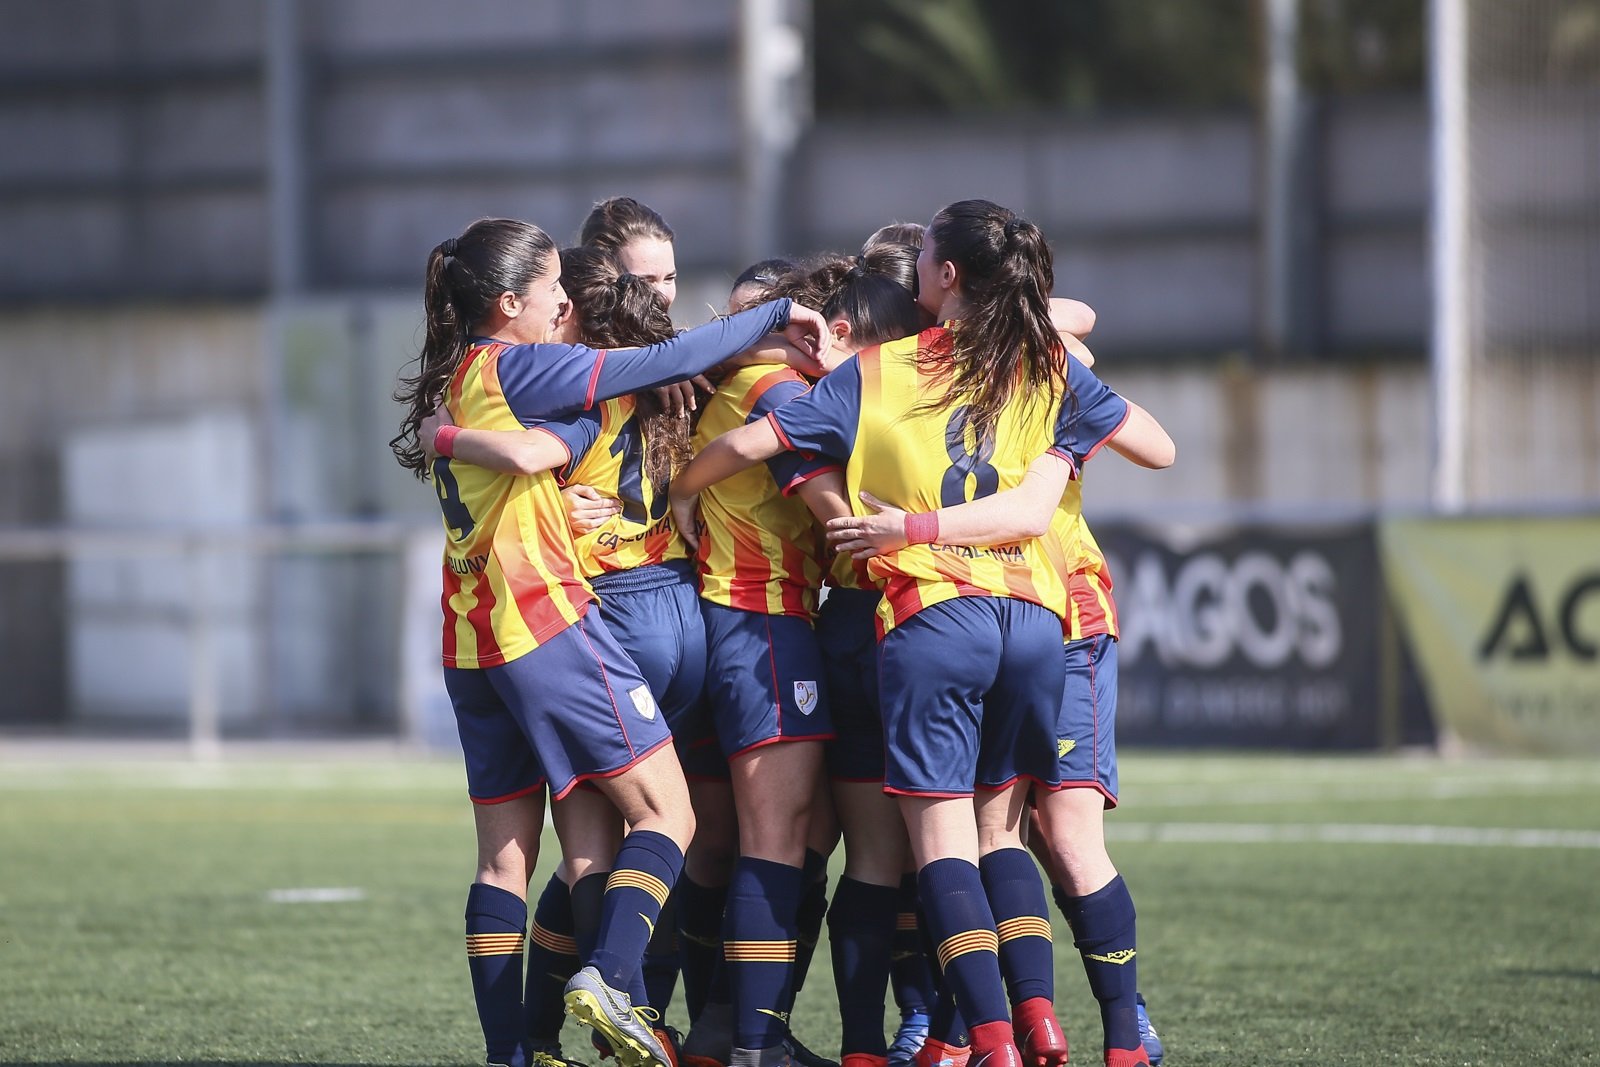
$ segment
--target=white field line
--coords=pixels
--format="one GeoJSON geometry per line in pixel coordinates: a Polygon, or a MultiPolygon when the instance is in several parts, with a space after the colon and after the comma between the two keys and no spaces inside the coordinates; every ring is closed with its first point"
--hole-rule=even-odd
{"type": "Polygon", "coordinates": [[[1576,830],[1492,828],[1425,825],[1339,824],[1120,823],[1106,825],[1106,838],[1117,841],[1250,844],[1303,843],[1461,846],[1600,850],[1600,831],[1576,830]]]}
{"type": "Polygon", "coordinates": [[[339,888],[324,887],[326,888],[304,888],[276,889],[266,892],[266,898],[269,902],[290,904],[358,902],[366,898],[365,890],[351,887],[339,888]]]}
{"type": "Polygon", "coordinates": [[[1449,799],[1503,796],[1537,796],[1568,792],[1585,792],[1600,788],[1600,779],[1578,776],[1565,777],[1551,776],[1518,780],[1488,775],[1476,778],[1426,779],[1392,779],[1385,781],[1315,781],[1230,784],[1161,785],[1125,781],[1121,796],[1125,804],[1143,810],[1153,807],[1232,806],[1270,804],[1385,801],[1413,799],[1449,799]]]}

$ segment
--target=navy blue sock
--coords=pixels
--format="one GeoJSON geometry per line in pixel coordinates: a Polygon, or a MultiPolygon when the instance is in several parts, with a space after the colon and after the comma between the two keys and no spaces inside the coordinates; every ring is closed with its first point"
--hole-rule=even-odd
{"type": "Polygon", "coordinates": [[[969,1038],[964,1021],[956,1007],[953,995],[948,988],[941,988],[936,994],[930,1014],[929,1036],[950,1046],[959,1048],[969,1044],[969,1038]]]}
{"type": "Polygon", "coordinates": [[[840,1013],[841,1033],[841,1055],[859,1052],[883,1057],[887,1052],[883,1023],[891,949],[898,894],[898,888],[873,885],[844,876],[838,881],[828,919],[833,967],[840,1013]]]}
{"type": "Polygon", "coordinates": [[[896,1004],[902,1016],[917,1014],[929,1016],[935,997],[934,979],[926,954],[918,916],[915,875],[907,874],[902,878],[898,893],[898,908],[891,952],[891,983],[896,1004]]]}
{"type": "Polygon", "coordinates": [[[785,1035],[793,997],[792,979],[796,955],[796,919],[803,879],[802,868],[750,857],[738,858],[727,898],[723,945],[729,983],[734,995],[734,1047],[755,1051],[777,1045],[785,1035]]]}
{"type": "Polygon", "coordinates": [[[802,869],[803,885],[801,897],[797,912],[797,955],[793,985],[796,995],[802,989],[819,939],[823,922],[828,910],[827,889],[827,858],[814,850],[807,848],[802,869]]]}
{"type": "Polygon", "coordinates": [[[1136,916],[1131,896],[1122,877],[1118,875],[1102,889],[1083,897],[1067,898],[1063,912],[1074,934],[1074,943],[1080,954],[1091,990],[1100,1006],[1106,1049],[1138,1049],[1140,1045],[1137,1021],[1136,916]]]}
{"type": "MultiPolygon", "coordinates": [[[[970,1033],[976,1041],[979,1028],[1003,1021],[1009,1030],[1010,1016],[998,958],[998,938],[978,867],[966,860],[951,858],[932,861],[919,871],[919,894],[930,938],[936,946],[944,982],[950,987],[970,1033]]],[[[998,1031],[985,1029],[987,1035],[998,1031]]]]}
{"type": "Polygon", "coordinates": [[[1042,879],[1031,855],[1021,848],[1004,848],[983,856],[979,863],[982,880],[996,923],[1000,961],[1012,1007],[1035,998],[1053,1002],[1054,978],[1051,931],[1042,879]]]}
{"type": "Polygon", "coordinates": [[[680,967],[680,957],[677,934],[677,917],[679,893],[675,886],[657,921],[655,934],[646,950],[641,968],[648,997],[648,1003],[663,1021],[676,988],[680,967]]]}
{"type": "MultiPolygon", "coordinates": [[[[591,961],[609,986],[627,989],[639,971],[645,949],[653,935],[660,912],[680,872],[683,860],[681,851],[671,839],[655,831],[634,830],[625,837],[607,881],[601,915],[599,935],[591,961]]],[[[641,984],[638,988],[642,1003],[647,997],[641,984]]]]}
{"type": "Polygon", "coordinates": [[[466,947],[475,1000],[485,1040],[487,1061],[521,1067],[524,1062],[523,1052],[522,965],[527,909],[525,901],[513,893],[491,885],[475,882],[469,889],[465,913],[466,947]]]}
{"type": "Polygon", "coordinates": [[[610,872],[595,872],[587,875],[577,881],[571,888],[571,904],[574,920],[574,935],[582,966],[591,964],[598,939],[606,883],[610,872]]]}
{"type": "MultiPolygon", "coordinates": [[[[679,944],[686,1010],[691,1021],[698,1017],[706,1002],[712,986],[714,973],[721,965],[722,927],[728,888],[702,886],[686,876],[681,877],[677,887],[679,944]]],[[[723,1003],[727,997],[724,980],[723,1003]]]]}
{"type": "Polygon", "coordinates": [[[579,967],[570,890],[554,873],[538,899],[534,912],[527,953],[524,1010],[526,1034],[530,1041],[543,1045],[557,1044],[565,1015],[562,993],[567,982],[579,967]]]}

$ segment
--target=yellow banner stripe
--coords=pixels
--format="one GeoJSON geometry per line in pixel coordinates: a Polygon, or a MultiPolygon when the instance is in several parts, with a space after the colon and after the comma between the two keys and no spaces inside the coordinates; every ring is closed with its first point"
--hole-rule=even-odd
{"type": "Polygon", "coordinates": [[[724,959],[730,962],[793,962],[796,958],[796,941],[724,941],[724,959]]]}
{"type": "Polygon", "coordinates": [[[951,960],[961,955],[977,951],[986,951],[998,954],[998,937],[994,931],[986,930],[973,930],[954,935],[938,946],[938,954],[941,968],[947,968],[951,960]]]}
{"type": "Polygon", "coordinates": [[[896,928],[900,930],[916,930],[919,925],[916,913],[897,913],[896,928]]]}
{"type": "Polygon", "coordinates": [[[1017,938],[1032,936],[1041,937],[1048,941],[1053,940],[1050,922],[1046,919],[1034,916],[1020,916],[1000,922],[997,926],[998,941],[1002,943],[1017,938]]]}
{"type": "Polygon", "coordinates": [[[548,951],[561,955],[577,955],[577,947],[574,937],[553,933],[535,923],[532,928],[531,938],[534,943],[548,951]]]}
{"type": "Polygon", "coordinates": [[[631,869],[614,870],[606,881],[606,892],[619,888],[632,888],[646,892],[656,900],[659,906],[664,906],[669,893],[669,887],[659,879],[645,872],[631,869]]]}

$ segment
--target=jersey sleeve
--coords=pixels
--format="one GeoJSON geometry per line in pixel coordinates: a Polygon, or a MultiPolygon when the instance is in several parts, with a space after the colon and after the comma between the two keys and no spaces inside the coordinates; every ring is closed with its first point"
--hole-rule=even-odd
{"type": "Polygon", "coordinates": [[[498,378],[506,404],[525,425],[591,408],[597,402],[693,376],[755,345],[765,335],[788,324],[791,301],[785,297],[684,332],[665,341],[645,347],[609,350],[596,349],[580,344],[537,344],[509,346],[498,358],[498,378]]]}
{"type": "Polygon", "coordinates": [[[569,454],[567,462],[554,472],[559,482],[565,485],[571,475],[598,439],[600,431],[600,421],[590,413],[585,412],[553,420],[538,422],[533,427],[550,433],[564,444],[569,454]]]}
{"type": "Polygon", "coordinates": [[[1067,383],[1070,394],[1063,399],[1052,450],[1078,467],[1094,455],[1125,423],[1130,410],[1127,401],[1099,380],[1087,366],[1070,355],[1067,359],[1067,383]]]}
{"type": "MultiPolygon", "coordinates": [[[[811,452],[785,451],[767,460],[767,467],[779,489],[787,496],[807,480],[825,472],[841,469],[841,463],[830,456],[822,456],[811,452]]],[[[808,386],[801,379],[796,378],[777,382],[758,398],[746,419],[747,424],[765,418],[808,392],[808,386]]]]}
{"type": "Polygon", "coordinates": [[[776,407],[767,415],[784,446],[791,451],[824,456],[841,463],[848,459],[854,447],[862,396],[861,377],[858,357],[852,357],[816,383],[811,389],[776,407]]]}

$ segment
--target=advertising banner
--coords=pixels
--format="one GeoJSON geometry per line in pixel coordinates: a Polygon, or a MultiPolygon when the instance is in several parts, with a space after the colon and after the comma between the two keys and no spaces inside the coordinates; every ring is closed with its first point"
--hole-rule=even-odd
{"type": "Polygon", "coordinates": [[[1381,526],[1382,551],[1396,612],[1415,652],[1437,720],[1467,742],[1534,752],[1600,752],[1600,516],[1570,518],[1387,519],[1381,526]]]}
{"type": "Polygon", "coordinates": [[[1333,526],[1224,528],[1204,532],[1096,523],[1094,532],[1110,563],[1122,627],[1117,737],[1126,744],[1367,749],[1383,743],[1379,661],[1382,597],[1374,533],[1370,523],[1333,526]]]}

